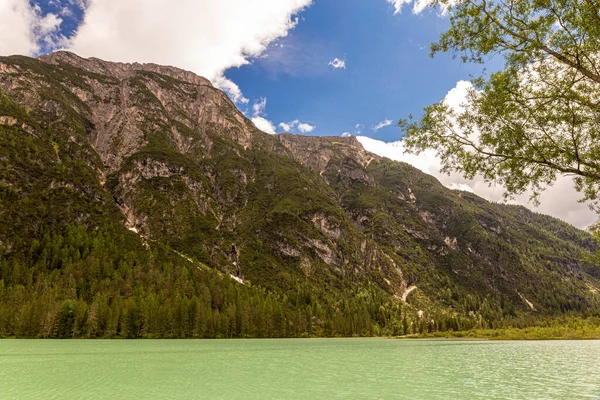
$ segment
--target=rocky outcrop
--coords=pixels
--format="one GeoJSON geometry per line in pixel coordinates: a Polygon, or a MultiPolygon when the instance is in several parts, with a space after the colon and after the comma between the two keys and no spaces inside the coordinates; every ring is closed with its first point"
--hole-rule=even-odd
{"type": "Polygon", "coordinates": [[[276,136],[280,142],[288,149],[294,158],[309,168],[318,172],[323,176],[326,172],[330,171],[349,179],[361,181],[368,185],[374,185],[373,178],[365,172],[365,168],[372,162],[380,159],[380,157],[366,151],[358,140],[354,137],[311,137],[298,135],[294,135],[287,133],[282,133],[276,136]]]}
{"type": "Polygon", "coordinates": [[[140,71],[152,72],[170,77],[197,86],[212,86],[210,81],[191,72],[179,68],[168,66],[164,66],[151,63],[143,64],[133,63],[110,62],[94,58],[83,58],[73,53],[65,51],[60,51],[47,55],[43,55],[38,58],[45,63],[57,65],[64,64],[84,70],[95,74],[114,77],[122,80],[133,76],[140,71]]]}
{"type": "Polygon", "coordinates": [[[38,59],[56,68],[56,74],[40,67],[40,70],[23,70],[18,79],[12,79],[12,75],[20,69],[2,62],[4,74],[0,74],[0,88],[7,94],[19,99],[33,109],[37,109],[52,117],[56,121],[63,119],[72,111],[85,115],[88,121],[88,140],[98,153],[109,172],[118,170],[125,159],[148,145],[147,136],[149,132],[164,131],[168,136],[173,146],[182,152],[188,152],[191,147],[188,129],[200,132],[205,129],[218,129],[245,148],[251,147],[253,126],[236,108],[224,93],[214,88],[208,80],[178,68],[148,64],[108,62],[93,58],[86,59],[68,52],[62,51],[42,56],[38,59]],[[75,106],[75,110],[65,109],[65,102],[58,99],[44,99],[47,90],[58,92],[67,90],[84,104],[75,106]],[[53,79],[44,79],[47,73],[53,74],[53,79]],[[57,76],[60,80],[54,81],[57,76]]]}
{"type": "Polygon", "coordinates": [[[326,216],[320,214],[316,214],[311,220],[317,229],[328,237],[333,240],[337,240],[341,237],[342,233],[341,229],[330,221],[326,216]]]}
{"type": "Polygon", "coordinates": [[[93,58],[86,59],[67,52],[58,52],[35,60],[24,57],[0,57],[0,89],[5,107],[0,110],[0,130],[6,139],[0,147],[0,217],[11,219],[10,224],[0,224],[0,247],[9,248],[15,236],[32,237],[66,220],[98,230],[107,220],[130,236],[134,231],[145,246],[175,251],[249,283],[265,286],[274,291],[299,287],[321,293],[340,291],[384,297],[406,308],[472,314],[484,300],[500,319],[505,313],[532,312],[529,299],[538,311],[550,311],[555,303],[565,309],[591,303],[598,290],[600,272],[582,261],[583,251],[597,248],[590,236],[558,222],[518,209],[491,204],[473,195],[446,190],[437,180],[409,166],[371,154],[353,137],[309,137],[285,133],[272,136],[259,131],[220,90],[213,87],[208,80],[178,68],[148,64],[108,62],[93,58]],[[30,214],[23,216],[21,199],[30,214]],[[41,227],[38,219],[55,225],[41,227]],[[10,225],[22,223],[17,233],[10,225]],[[560,294],[549,300],[546,292],[560,294]],[[57,203],[45,204],[52,195],[57,203]]]}
{"type": "Polygon", "coordinates": [[[380,159],[380,157],[366,151],[360,142],[354,137],[312,137],[282,133],[276,136],[280,142],[291,152],[294,158],[315,171],[324,172],[332,160],[347,158],[354,160],[362,167],[368,166],[370,162],[380,159]]]}

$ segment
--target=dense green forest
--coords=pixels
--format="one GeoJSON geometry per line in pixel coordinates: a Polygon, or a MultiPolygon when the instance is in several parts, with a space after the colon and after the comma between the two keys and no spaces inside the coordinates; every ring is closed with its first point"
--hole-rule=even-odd
{"type": "Polygon", "coordinates": [[[398,336],[560,324],[561,318],[588,324],[600,315],[600,268],[589,260],[598,247],[592,236],[565,223],[520,207],[490,203],[470,193],[450,190],[415,168],[367,153],[355,138],[268,135],[257,130],[220,91],[171,67],[111,64],[100,60],[86,60],[65,52],[36,60],[24,57],[0,57],[4,73],[0,73],[0,337],[81,338],[183,338],[370,336],[398,336]]]}
{"type": "MultiPolygon", "coordinates": [[[[440,332],[512,327],[523,328],[543,324],[543,319],[532,316],[516,316],[514,309],[494,308],[486,299],[480,304],[471,304],[471,315],[464,317],[457,314],[428,313],[429,321],[419,317],[413,308],[391,298],[373,284],[362,287],[344,297],[336,297],[334,293],[324,301],[313,296],[309,288],[298,287],[285,293],[272,293],[249,283],[241,284],[225,274],[218,272],[171,249],[149,251],[142,248],[132,239],[107,230],[91,232],[81,225],[67,228],[65,234],[48,234],[40,241],[33,241],[26,260],[4,257],[0,263],[0,336],[36,338],[225,338],[371,336],[397,336],[440,332]]],[[[599,315],[578,310],[572,314],[575,321],[599,315]]],[[[491,336],[481,331],[478,336],[491,336]]]]}
{"type": "Polygon", "coordinates": [[[403,314],[403,307],[384,298],[381,291],[367,287],[345,299],[329,299],[332,304],[322,304],[302,287],[280,296],[248,284],[240,284],[228,276],[217,272],[198,262],[187,260],[174,250],[147,251],[130,245],[131,239],[103,230],[91,233],[85,227],[77,226],[66,230],[65,235],[49,234],[40,241],[34,240],[26,261],[5,258],[1,261],[0,300],[0,335],[4,337],[85,338],[103,337],[114,338],[180,338],[277,337],[398,335],[419,330],[409,313],[403,314]]]}

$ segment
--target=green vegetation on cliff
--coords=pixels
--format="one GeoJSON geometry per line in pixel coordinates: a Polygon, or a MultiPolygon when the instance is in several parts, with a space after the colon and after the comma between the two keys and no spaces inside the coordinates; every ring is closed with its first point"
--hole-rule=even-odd
{"type": "Polygon", "coordinates": [[[403,335],[481,329],[534,326],[561,317],[591,321],[600,315],[600,269],[587,261],[596,244],[591,236],[557,220],[518,207],[491,204],[469,193],[447,190],[434,179],[409,166],[368,154],[354,138],[315,138],[287,135],[271,136],[258,131],[219,90],[174,68],[165,76],[148,66],[122,65],[83,59],[66,52],[34,60],[23,57],[0,57],[0,152],[0,337],[275,337],[403,335]]]}

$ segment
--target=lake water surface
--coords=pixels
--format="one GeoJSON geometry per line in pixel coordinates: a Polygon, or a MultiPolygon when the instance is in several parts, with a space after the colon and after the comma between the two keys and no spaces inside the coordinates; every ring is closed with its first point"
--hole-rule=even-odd
{"type": "Polygon", "coordinates": [[[352,339],[292,339],[288,340],[156,340],[120,341],[114,340],[76,341],[0,340],[0,400],[29,399],[353,399],[600,399],[600,341],[452,341],[430,340],[352,339]]]}

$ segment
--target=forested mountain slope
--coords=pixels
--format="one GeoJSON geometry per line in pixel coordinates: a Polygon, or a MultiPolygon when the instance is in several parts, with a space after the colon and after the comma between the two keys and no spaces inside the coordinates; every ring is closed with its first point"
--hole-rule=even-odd
{"type": "Polygon", "coordinates": [[[416,332],[526,324],[562,315],[597,316],[600,309],[600,270],[584,260],[596,246],[591,236],[557,220],[518,207],[492,204],[470,193],[451,191],[415,168],[367,153],[355,138],[268,135],[255,128],[223,93],[205,79],[170,66],[112,63],[61,52],[36,59],[17,56],[0,59],[0,335],[34,337],[206,337],[405,334],[416,332]]]}

